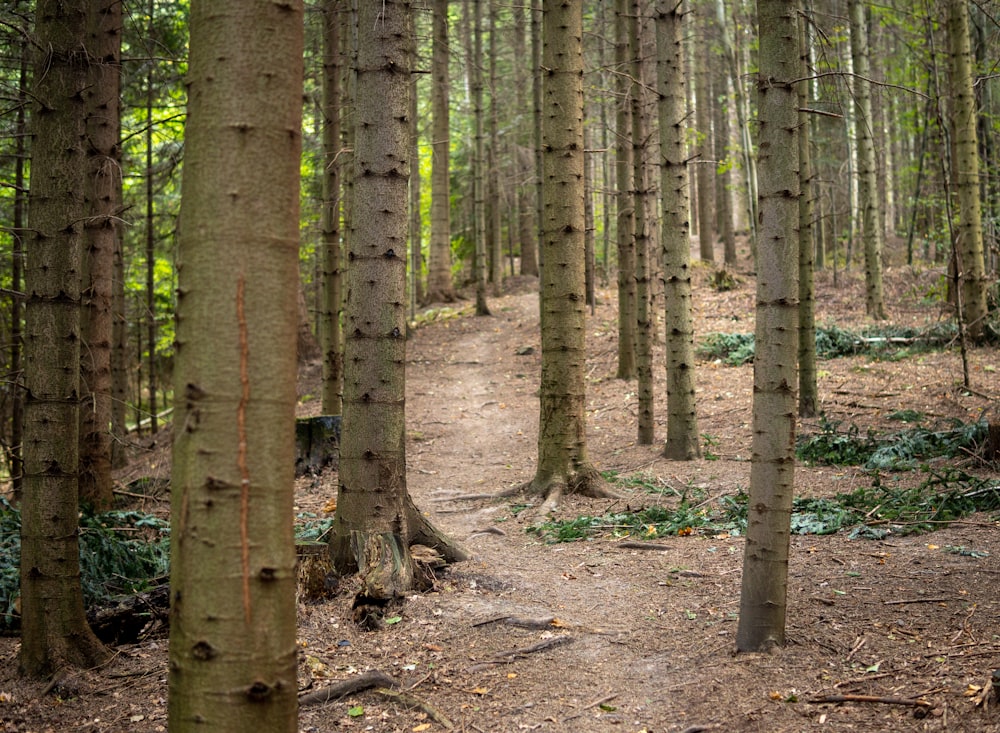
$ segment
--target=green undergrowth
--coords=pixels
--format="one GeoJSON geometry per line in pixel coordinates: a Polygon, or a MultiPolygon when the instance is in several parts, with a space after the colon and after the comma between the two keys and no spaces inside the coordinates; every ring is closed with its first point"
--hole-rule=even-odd
{"type": "MultiPolygon", "coordinates": [[[[132,510],[116,510],[103,513],[83,513],[80,518],[80,573],[85,605],[89,607],[103,605],[116,598],[144,591],[164,581],[169,574],[169,522],[152,515],[132,510]]],[[[19,626],[20,511],[0,497],[0,630],[12,630],[19,626]]],[[[301,541],[323,541],[332,527],[333,518],[317,519],[311,514],[300,514],[296,524],[296,540],[301,541]]]]}
{"type": "MultiPolygon", "coordinates": [[[[857,332],[833,326],[820,327],[816,329],[816,356],[821,360],[862,354],[885,360],[898,360],[915,353],[920,353],[943,348],[956,338],[957,330],[953,323],[941,323],[925,329],[885,325],[869,327],[857,332]]],[[[717,333],[709,333],[697,348],[698,354],[706,359],[719,360],[726,364],[734,366],[752,362],[754,357],[754,335],[749,333],[717,333]]]]}
{"type": "MultiPolygon", "coordinates": [[[[117,510],[101,513],[84,512],[79,519],[80,575],[85,605],[90,606],[105,603],[116,597],[142,591],[158,583],[169,572],[169,524],[164,520],[142,512],[117,510]]],[[[11,629],[19,626],[18,600],[19,594],[20,538],[20,511],[0,498],[0,628],[11,629]]]]}
{"type": "MultiPolygon", "coordinates": [[[[893,471],[913,469],[922,461],[940,457],[966,457],[977,454],[988,437],[988,425],[986,421],[966,423],[956,419],[943,429],[935,429],[919,426],[888,434],[880,434],[870,428],[863,433],[856,424],[842,429],[842,422],[829,420],[824,417],[820,421],[820,433],[800,436],[797,442],[796,453],[798,458],[806,463],[836,465],[860,465],[870,470],[893,471]]],[[[914,423],[919,415],[911,410],[893,414],[914,423]]]]}
{"type": "MultiPolygon", "coordinates": [[[[926,475],[917,485],[908,487],[883,482],[881,474],[875,472],[871,485],[827,498],[801,497],[794,499],[791,527],[792,534],[829,534],[850,529],[852,538],[881,539],[888,535],[931,531],[972,513],[1000,511],[1000,483],[977,477],[955,468],[933,470],[925,466],[920,470],[926,475]]],[[[712,536],[723,533],[733,536],[741,535],[746,531],[748,496],[744,491],[707,500],[703,490],[665,490],[663,481],[641,475],[629,477],[607,476],[621,485],[644,488],[647,493],[662,496],[672,493],[677,501],[668,506],[659,504],[642,508],[563,520],[547,520],[528,527],[527,531],[536,535],[548,544],[600,538],[651,540],[664,536],[691,535],[712,536]]]]}

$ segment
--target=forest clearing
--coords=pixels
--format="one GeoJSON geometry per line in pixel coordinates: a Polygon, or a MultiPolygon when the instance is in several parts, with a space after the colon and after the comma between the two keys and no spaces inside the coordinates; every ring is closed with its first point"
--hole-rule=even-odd
{"type": "MultiPolygon", "coordinates": [[[[587,539],[553,544],[528,528],[536,521],[522,498],[459,500],[458,495],[493,494],[528,479],[535,467],[538,414],[538,326],[536,281],[525,278],[494,302],[493,317],[475,317],[466,303],[424,314],[407,347],[407,485],[419,508],[472,555],[438,573],[434,591],[414,595],[377,631],[362,631],[351,621],[351,580],[322,600],[298,602],[299,686],[305,696],[377,670],[399,686],[392,690],[364,689],[326,703],[301,706],[299,731],[766,731],[781,733],[802,730],[998,731],[1000,726],[990,675],[1000,664],[1000,604],[993,589],[1000,569],[1000,537],[995,513],[972,514],[930,533],[871,523],[893,530],[880,540],[851,539],[851,526],[829,535],[799,534],[792,538],[787,646],[773,654],[734,654],[743,542],[738,532],[696,528],[664,536],[596,528],[587,539]]],[[[752,368],[698,360],[697,401],[705,450],[703,459],[683,462],[663,460],[661,427],[654,446],[635,445],[634,384],[614,378],[616,300],[602,289],[594,315],[588,317],[588,428],[592,457],[599,470],[642,481],[615,484],[622,500],[566,499],[554,517],[562,520],[678,504],[679,495],[706,511],[747,489],[752,368]]],[[[147,639],[118,647],[112,661],[101,669],[57,677],[52,689],[17,677],[18,639],[1,638],[0,721],[3,731],[166,731],[167,643],[163,625],[147,639]]],[[[820,361],[820,396],[827,421],[887,435],[906,427],[889,417],[907,409],[931,427],[974,421],[996,406],[996,348],[971,350],[973,392],[962,390],[957,347],[886,359],[857,356],[820,361]]],[[[712,268],[695,268],[696,336],[752,331],[753,277],[737,272],[737,289],[721,293],[710,287],[712,268]]],[[[933,296],[940,270],[890,267],[886,278],[891,324],[929,328],[942,308],[933,296]]],[[[865,322],[860,274],[825,272],[817,275],[819,322],[860,329],[865,322]]],[[[872,486],[874,474],[861,467],[799,464],[794,472],[798,497],[831,497],[872,486]]],[[[954,467],[995,483],[997,468],[970,456],[926,461],[925,468],[881,472],[881,484],[900,491],[954,467]]],[[[324,518],[336,495],[336,471],[298,479],[295,507],[302,523],[324,518]]],[[[169,458],[163,437],[118,476],[119,486],[168,476],[169,458]]],[[[300,415],[317,414],[318,363],[305,367],[299,383],[300,415]]],[[[169,507],[163,494],[144,500],[124,496],[133,507],[162,515],[169,507]]],[[[799,434],[820,433],[819,420],[805,420],[799,434]]]]}

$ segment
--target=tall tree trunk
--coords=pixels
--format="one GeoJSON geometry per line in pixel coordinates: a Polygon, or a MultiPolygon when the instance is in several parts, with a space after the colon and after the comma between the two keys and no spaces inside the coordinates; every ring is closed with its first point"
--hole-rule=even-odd
{"type": "Polygon", "coordinates": [[[543,0],[543,67],[545,71],[543,130],[544,187],[543,191],[544,213],[542,224],[543,267],[541,300],[542,346],[538,464],[536,474],[528,489],[547,495],[540,510],[541,514],[555,506],[565,491],[600,495],[603,489],[601,475],[591,466],[587,452],[585,428],[585,347],[584,192],[582,4],[551,0],[543,0]]]}
{"type": "MultiPolygon", "coordinates": [[[[809,80],[797,83],[799,177],[800,195],[798,201],[798,237],[799,315],[798,364],[799,388],[798,414],[803,417],[812,417],[817,414],[818,406],[815,339],[814,246],[814,192],[809,129],[811,115],[806,110],[810,107],[809,80]]],[[[809,52],[806,20],[803,14],[799,22],[799,36],[800,78],[809,77],[809,52]]]]}
{"type": "MultiPolygon", "coordinates": [[[[158,432],[157,388],[158,384],[156,354],[157,336],[155,287],[156,283],[155,265],[156,259],[155,242],[156,244],[153,151],[153,133],[154,129],[153,112],[155,97],[153,66],[151,65],[146,77],[145,176],[145,253],[146,259],[145,316],[146,338],[148,355],[147,366],[148,415],[151,435],[158,432]]],[[[147,33],[150,38],[154,37],[153,25],[155,0],[149,0],[147,33]]],[[[141,405],[142,385],[139,385],[137,404],[141,405]]]]}
{"type": "Polygon", "coordinates": [[[958,212],[957,245],[955,249],[961,261],[956,264],[961,282],[962,307],[970,340],[981,341],[986,333],[987,293],[981,210],[977,130],[976,100],[973,89],[972,63],[967,0],[949,0],[948,24],[950,84],[955,94],[954,108],[955,186],[958,196],[958,212]]]}
{"type": "Polygon", "coordinates": [[[535,188],[535,219],[537,226],[536,266],[534,274],[540,275],[542,266],[541,237],[543,217],[543,161],[542,138],[543,103],[542,87],[543,83],[542,54],[542,32],[543,0],[532,0],[531,29],[531,44],[533,79],[533,105],[534,109],[533,120],[535,174],[534,178],[535,188]]]}
{"type": "Polygon", "coordinates": [[[338,502],[330,550],[336,569],[343,574],[359,571],[362,583],[355,601],[356,619],[373,624],[381,610],[421,585],[408,547],[416,542],[437,549],[448,560],[464,560],[465,554],[440,534],[416,508],[407,492],[405,449],[405,359],[406,355],[405,252],[407,229],[407,183],[411,170],[407,140],[413,33],[412,3],[407,0],[361,3],[358,24],[359,39],[355,195],[356,227],[350,250],[345,311],[345,374],[338,502]]]}
{"type": "Polygon", "coordinates": [[[682,6],[674,0],[659,0],[657,8],[657,89],[659,93],[659,129],[662,164],[661,185],[663,200],[662,235],[665,293],[667,398],[668,421],[664,457],[676,460],[689,460],[701,456],[696,411],[694,372],[695,367],[690,264],[690,223],[688,158],[685,147],[688,121],[685,86],[682,6]]]}
{"type": "Polygon", "coordinates": [[[799,63],[796,0],[758,0],[757,11],[760,44],[758,81],[759,137],[759,227],[756,314],[750,493],[747,533],[744,554],[737,646],[742,651],[761,651],[784,644],[790,522],[794,479],[796,351],[798,336],[797,310],[798,134],[797,102],[794,81],[799,78],[799,63]]]}
{"type": "Polygon", "coordinates": [[[727,68],[733,89],[738,127],[740,134],[743,173],[746,186],[748,208],[747,219],[750,229],[750,242],[752,254],[756,252],[758,187],[756,160],[750,135],[747,95],[743,86],[743,75],[741,71],[740,57],[729,28],[724,0],[715,0],[717,22],[720,28],[727,68]]]}
{"type": "Polygon", "coordinates": [[[490,111],[488,123],[489,145],[489,164],[486,173],[490,194],[488,203],[489,219],[490,278],[492,295],[497,298],[502,291],[503,277],[502,226],[502,199],[499,174],[500,146],[498,102],[497,63],[498,52],[497,47],[497,22],[498,0],[488,0],[489,48],[489,67],[490,111]]]}
{"type": "Polygon", "coordinates": [[[695,26],[701,38],[701,42],[695,42],[693,53],[695,72],[693,76],[695,85],[695,111],[697,139],[697,164],[695,168],[697,187],[697,218],[700,260],[714,264],[715,228],[715,155],[713,150],[712,119],[711,107],[716,103],[712,100],[711,77],[709,66],[709,45],[707,36],[709,22],[700,14],[696,14],[695,26]]]}
{"type": "MultiPolygon", "coordinates": [[[[420,74],[412,74],[411,80],[410,109],[409,113],[410,127],[410,159],[414,161],[416,173],[410,177],[409,186],[409,287],[410,319],[415,318],[416,304],[424,301],[422,281],[423,219],[421,207],[422,190],[422,177],[419,170],[420,152],[420,121],[418,105],[420,74]]],[[[415,56],[413,64],[417,63],[415,43],[413,50],[415,56]]]]}
{"type": "Polygon", "coordinates": [[[867,314],[878,321],[886,318],[882,279],[883,268],[882,257],[884,236],[877,179],[877,166],[871,97],[870,64],[867,23],[864,4],[859,0],[849,0],[852,57],[855,77],[853,83],[858,143],[859,181],[859,201],[865,261],[866,307],[867,314]]]}
{"type": "Polygon", "coordinates": [[[91,81],[85,95],[87,110],[88,169],[86,195],[87,220],[84,230],[84,253],[81,263],[81,332],[85,347],[81,351],[80,473],[79,497],[82,502],[100,509],[109,509],[113,501],[111,471],[111,398],[112,302],[114,259],[119,233],[121,178],[119,137],[120,123],[119,90],[120,85],[121,5],[120,0],[103,0],[89,5],[87,34],[91,81]]]}
{"type": "Polygon", "coordinates": [[[86,624],[79,574],[78,508],[80,317],[80,263],[87,213],[84,206],[88,157],[85,95],[91,83],[87,35],[87,1],[38,0],[35,16],[34,110],[30,130],[33,137],[26,255],[24,459],[20,575],[22,623],[20,670],[34,678],[49,675],[66,665],[90,667],[104,660],[108,654],[86,624]]]}
{"type": "Polygon", "coordinates": [[[716,184],[715,196],[717,212],[717,225],[723,245],[724,264],[728,267],[735,267],[737,263],[736,239],[734,226],[731,184],[731,169],[729,158],[731,96],[728,91],[729,83],[728,77],[715,75],[720,91],[713,106],[713,125],[715,136],[715,150],[718,161],[715,178],[716,184]],[[718,101],[720,96],[725,99],[725,104],[718,101]]]}
{"type": "Polygon", "coordinates": [[[646,156],[651,157],[649,111],[646,89],[651,80],[646,72],[648,67],[643,54],[643,37],[648,20],[647,3],[643,0],[633,0],[629,16],[629,35],[632,50],[630,74],[632,81],[631,100],[632,160],[633,167],[635,224],[636,342],[635,346],[638,402],[637,442],[641,445],[651,445],[654,439],[654,407],[652,353],[653,332],[650,279],[650,252],[654,251],[651,240],[655,217],[656,195],[652,195],[646,156]]]}
{"type": "Polygon", "coordinates": [[[487,175],[485,157],[485,141],[484,126],[482,64],[482,0],[467,0],[466,12],[472,11],[472,38],[473,46],[469,55],[469,68],[470,88],[472,96],[474,134],[472,175],[473,181],[474,231],[475,247],[474,268],[477,315],[490,315],[486,294],[488,278],[488,252],[486,214],[486,191],[487,175]],[[471,1],[471,9],[467,3],[471,1]]]}
{"type": "MultiPolygon", "coordinates": [[[[17,109],[15,121],[15,152],[14,197],[12,217],[11,289],[16,292],[22,289],[26,228],[27,191],[26,180],[28,148],[27,142],[28,70],[30,61],[29,40],[25,35],[19,45],[19,64],[17,109]]],[[[23,494],[23,431],[24,393],[22,300],[16,296],[11,299],[11,373],[13,382],[11,416],[11,443],[9,466],[14,503],[20,504],[23,494]]]]}
{"type": "Polygon", "coordinates": [[[342,303],[342,259],[340,217],[341,165],[340,157],[341,147],[341,55],[340,40],[346,15],[339,0],[324,0],[322,101],[324,168],[322,179],[322,220],[321,299],[319,331],[323,367],[322,412],[326,415],[340,414],[343,372],[341,319],[342,303]]]}
{"type": "Polygon", "coordinates": [[[449,166],[450,153],[449,66],[448,0],[433,0],[432,80],[432,142],[431,238],[429,256],[427,300],[431,302],[452,302],[455,298],[451,269],[450,191],[449,166]]]}
{"type": "Polygon", "coordinates": [[[636,230],[633,175],[631,104],[632,84],[624,69],[630,68],[632,51],[629,39],[629,0],[615,0],[615,64],[619,71],[616,77],[616,88],[619,101],[616,118],[616,180],[618,276],[618,355],[617,378],[629,380],[636,377],[636,324],[637,320],[635,271],[636,265],[635,237],[636,230]]]}
{"type": "Polygon", "coordinates": [[[170,731],[296,731],[295,556],[292,520],[294,485],[294,423],[296,402],[299,192],[303,67],[303,3],[234,3],[195,1],[191,9],[189,99],[178,258],[178,291],[175,390],[177,397],[172,473],[169,711],[170,731]]]}
{"type": "MultiPolygon", "coordinates": [[[[526,95],[533,76],[534,65],[521,62],[515,65],[515,104],[520,119],[516,138],[518,181],[517,191],[518,235],[520,254],[520,274],[538,276],[537,257],[537,227],[534,221],[534,209],[532,195],[534,179],[533,156],[529,160],[525,153],[534,149],[532,134],[533,117],[530,113],[526,95]]],[[[526,40],[528,23],[527,13],[533,14],[530,4],[518,3],[512,9],[514,17],[513,46],[514,58],[522,60],[526,58],[527,48],[526,40]]]]}

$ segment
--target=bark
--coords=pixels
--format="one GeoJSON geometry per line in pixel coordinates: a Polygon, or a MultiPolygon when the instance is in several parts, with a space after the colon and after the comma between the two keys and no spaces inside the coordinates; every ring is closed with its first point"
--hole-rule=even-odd
{"type": "Polygon", "coordinates": [[[455,298],[451,269],[450,192],[449,173],[450,146],[449,75],[448,0],[434,0],[433,8],[432,75],[432,127],[431,236],[429,256],[427,298],[429,302],[452,302],[455,298]]]}
{"type": "Polygon", "coordinates": [[[79,495],[81,501],[99,509],[111,508],[112,500],[111,459],[111,383],[112,301],[114,258],[119,232],[121,177],[119,137],[119,95],[121,32],[121,4],[116,0],[104,0],[88,6],[87,37],[91,81],[85,93],[87,112],[88,171],[85,203],[87,216],[84,232],[84,253],[81,264],[81,332],[85,347],[81,349],[81,383],[79,495]]]}
{"type": "MultiPolygon", "coordinates": [[[[715,155],[713,150],[712,121],[711,107],[714,103],[712,99],[711,76],[709,69],[709,43],[703,35],[701,43],[695,42],[693,55],[695,66],[694,80],[695,84],[695,112],[697,137],[698,141],[696,154],[698,158],[695,169],[697,186],[697,222],[699,245],[699,258],[705,262],[714,263],[715,229],[715,155]]],[[[697,25],[701,34],[707,33],[708,22],[697,14],[697,25]]]]}
{"type": "Polygon", "coordinates": [[[759,0],[757,12],[760,42],[758,88],[759,110],[759,234],[750,492],[737,641],[738,649],[762,651],[784,644],[791,504],[793,496],[796,395],[797,298],[798,144],[798,123],[796,91],[793,81],[799,77],[799,63],[796,0],[759,0]]]}
{"type": "Polygon", "coordinates": [[[33,99],[35,103],[30,130],[33,137],[25,279],[25,393],[20,582],[22,618],[21,673],[36,677],[46,676],[67,665],[90,667],[104,660],[108,654],[86,624],[79,575],[79,549],[77,536],[80,380],[80,267],[86,215],[84,204],[88,155],[85,94],[91,83],[86,33],[88,3],[41,0],[36,7],[33,99]]]}
{"type": "Polygon", "coordinates": [[[961,262],[956,263],[961,283],[962,310],[970,340],[981,341],[986,333],[988,279],[985,270],[980,191],[980,176],[978,152],[976,100],[973,87],[968,5],[967,0],[949,0],[948,24],[950,85],[954,91],[953,120],[955,157],[954,172],[958,203],[957,252],[961,262]]]}
{"type": "Polygon", "coordinates": [[[476,314],[481,316],[490,314],[486,296],[488,277],[488,258],[485,193],[487,178],[485,159],[485,144],[483,102],[482,59],[482,0],[467,0],[466,11],[472,13],[472,46],[468,72],[471,92],[474,134],[472,163],[475,253],[474,258],[474,266],[476,314]]]}
{"type": "Polygon", "coordinates": [[[603,488],[600,476],[588,460],[585,431],[585,340],[584,193],[582,5],[558,0],[543,1],[543,67],[545,71],[543,129],[544,188],[543,193],[544,214],[542,224],[543,270],[541,300],[542,344],[538,467],[533,480],[526,489],[547,495],[541,509],[542,513],[555,506],[564,491],[599,495],[603,488]]]}
{"type": "Polygon", "coordinates": [[[652,157],[650,138],[649,102],[646,90],[652,83],[643,52],[643,37],[648,20],[645,0],[636,0],[632,4],[629,21],[630,44],[633,50],[631,61],[631,77],[633,81],[631,92],[632,154],[634,190],[635,232],[636,332],[635,341],[638,408],[637,441],[639,445],[652,445],[654,438],[654,407],[652,353],[653,332],[650,279],[651,268],[649,260],[655,250],[655,240],[652,235],[655,218],[656,196],[651,184],[646,158],[652,157]]]}
{"type": "Polygon", "coordinates": [[[500,158],[497,67],[497,20],[498,4],[497,0],[488,0],[489,48],[489,78],[490,100],[488,126],[489,144],[488,169],[486,173],[490,194],[488,204],[489,256],[491,293],[495,298],[501,294],[503,282],[502,221],[502,200],[499,167],[500,158]]]}
{"type": "Polygon", "coordinates": [[[854,70],[854,98],[858,144],[858,190],[865,263],[866,308],[867,314],[878,321],[886,318],[882,279],[882,254],[884,238],[877,180],[877,161],[873,131],[874,119],[872,113],[868,35],[864,4],[859,0],[848,0],[851,25],[851,47],[854,70]]]}
{"type": "Polygon", "coordinates": [[[170,731],[296,731],[295,548],[293,529],[299,214],[299,164],[301,151],[303,4],[294,2],[192,3],[185,162],[178,248],[178,289],[175,382],[176,408],[172,471],[169,713],[170,731]]]}
{"type": "Polygon", "coordinates": [[[345,15],[340,0],[326,0],[324,5],[322,102],[324,166],[322,181],[322,218],[321,301],[319,325],[320,347],[323,361],[322,410],[325,415],[339,414],[341,410],[342,379],[343,375],[341,318],[342,306],[342,256],[340,222],[341,158],[341,126],[340,122],[341,90],[340,38],[345,15]]]}
{"type": "Polygon", "coordinates": [[[667,392],[667,435],[663,456],[676,460],[689,460],[700,456],[700,448],[695,397],[694,368],[695,364],[690,259],[689,179],[686,145],[688,120],[685,87],[682,7],[671,0],[660,0],[657,9],[657,89],[659,93],[659,128],[662,163],[661,186],[663,199],[662,240],[665,292],[667,392]]]}
{"type": "Polygon", "coordinates": [[[410,499],[406,485],[405,434],[405,367],[406,349],[405,248],[407,232],[407,184],[410,173],[408,115],[413,34],[412,4],[406,0],[394,2],[361,3],[358,24],[359,39],[355,195],[356,227],[348,255],[347,296],[345,307],[345,372],[338,501],[330,550],[334,565],[340,574],[359,573],[363,584],[354,603],[366,618],[420,586],[409,546],[419,543],[435,549],[448,561],[464,560],[465,554],[429,524],[410,499]]]}
{"type": "Polygon", "coordinates": [[[730,133],[731,95],[728,90],[729,85],[727,77],[716,75],[716,81],[726,102],[713,104],[713,123],[715,134],[715,149],[718,162],[716,168],[716,188],[715,195],[717,207],[717,225],[723,245],[724,264],[728,267],[735,267],[737,263],[736,241],[733,214],[731,183],[731,172],[729,147],[730,133]]]}
{"type": "MultiPolygon", "coordinates": [[[[620,100],[616,117],[616,180],[618,276],[618,357],[617,378],[629,380],[636,377],[636,336],[635,329],[637,320],[635,268],[636,264],[635,239],[636,231],[633,177],[631,110],[631,82],[624,72],[616,74],[617,95],[620,100]]],[[[615,65],[622,72],[631,61],[631,45],[629,41],[628,0],[616,0],[615,9],[615,65]]]]}
{"type": "MultiPolygon", "coordinates": [[[[815,337],[814,248],[814,193],[809,131],[810,115],[803,110],[810,108],[809,81],[802,81],[797,86],[799,132],[798,130],[799,176],[800,194],[798,205],[799,338],[798,342],[799,388],[798,414],[803,417],[812,417],[817,414],[818,406],[815,337]]],[[[805,17],[799,21],[800,78],[807,78],[809,66],[808,37],[805,17]]]]}
{"type": "MultiPolygon", "coordinates": [[[[19,68],[17,108],[15,120],[15,151],[14,196],[12,216],[11,289],[17,292],[22,290],[27,194],[26,180],[28,147],[27,143],[28,69],[30,61],[29,38],[23,37],[19,46],[19,68]]],[[[9,464],[13,502],[20,505],[23,494],[23,418],[24,406],[23,343],[23,301],[15,296],[11,299],[10,312],[11,327],[10,368],[12,377],[11,426],[9,464]]]]}

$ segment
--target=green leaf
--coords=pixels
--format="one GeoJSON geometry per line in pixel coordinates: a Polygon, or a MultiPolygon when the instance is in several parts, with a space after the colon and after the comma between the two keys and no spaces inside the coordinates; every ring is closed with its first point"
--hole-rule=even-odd
{"type": "Polygon", "coordinates": [[[364,715],[364,707],[361,705],[357,705],[349,708],[348,711],[348,715],[351,717],[359,717],[364,715]]]}
{"type": "Polygon", "coordinates": [[[397,624],[402,620],[402,616],[396,616],[385,619],[385,624],[390,625],[397,624]]]}

